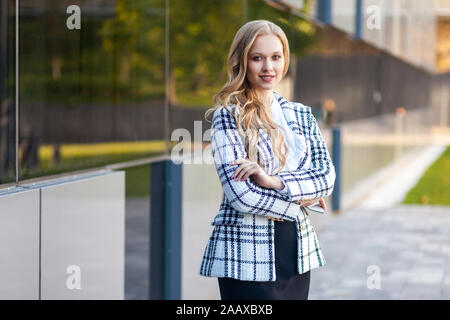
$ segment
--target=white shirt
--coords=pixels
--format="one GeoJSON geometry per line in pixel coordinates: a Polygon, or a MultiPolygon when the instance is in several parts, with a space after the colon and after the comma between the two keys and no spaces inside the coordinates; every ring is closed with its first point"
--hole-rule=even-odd
{"type": "MultiPolygon", "coordinates": [[[[274,122],[284,128],[286,130],[281,130],[282,133],[288,148],[288,153],[285,166],[282,170],[297,170],[302,160],[301,155],[305,154],[306,144],[304,137],[298,135],[294,133],[288,124],[285,117],[281,107],[278,101],[274,95],[271,107],[274,122]]],[[[289,191],[286,184],[283,189],[277,191],[283,194],[287,194],[289,191]]],[[[275,156],[275,161],[278,161],[278,168],[281,164],[279,159],[275,156]]]]}

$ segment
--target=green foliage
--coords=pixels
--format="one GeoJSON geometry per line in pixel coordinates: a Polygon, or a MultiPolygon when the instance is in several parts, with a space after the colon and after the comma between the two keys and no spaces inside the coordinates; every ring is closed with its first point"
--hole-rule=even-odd
{"type": "Polygon", "coordinates": [[[403,201],[406,204],[422,204],[445,205],[450,205],[450,147],[447,147],[443,154],[430,166],[414,188],[410,190],[403,201]]]}
{"type": "MultiPolygon", "coordinates": [[[[90,14],[82,10],[81,30],[68,30],[65,25],[67,16],[64,12],[64,4],[57,0],[49,0],[39,17],[24,16],[20,21],[21,38],[20,72],[21,102],[74,104],[83,103],[123,103],[138,102],[165,95],[165,67],[166,45],[165,34],[166,12],[164,0],[116,0],[114,13],[108,16],[90,14]]],[[[229,48],[235,33],[244,22],[245,2],[240,0],[185,0],[170,2],[169,21],[169,69],[170,86],[169,97],[172,104],[194,107],[210,107],[212,95],[219,90],[227,80],[226,63],[229,48]]],[[[288,35],[292,54],[301,56],[313,39],[314,29],[310,23],[288,12],[280,11],[260,0],[247,0],[247,20],[268,19],[280,25],[288,35]]],[[[310,0],[305,5],[306,11],[310,4],[310,0]]],[[[99,9],[107,8],[100,5],[99,9]]]]}

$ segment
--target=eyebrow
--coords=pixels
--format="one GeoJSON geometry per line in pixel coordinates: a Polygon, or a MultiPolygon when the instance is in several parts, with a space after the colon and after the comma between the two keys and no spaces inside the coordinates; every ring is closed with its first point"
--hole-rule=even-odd
{"type": "MultiPolygon", "coordinates": [[[[258,52],[251,52],[250,55],[254,55],[258,54],[263,55],[262,53],[258,52]]],[[[282,54],[282,52],[278,51],[276,51],[271,54],[282,54]]]]}

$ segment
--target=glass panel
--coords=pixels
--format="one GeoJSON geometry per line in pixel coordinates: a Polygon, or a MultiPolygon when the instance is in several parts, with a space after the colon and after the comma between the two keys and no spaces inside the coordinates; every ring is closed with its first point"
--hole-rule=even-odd
{"type": "Polygon", "coordinates": [[[125,295],[125,299],[130,300],[136,300],[149,299],[149,290],[150,236],[149,232],[150,228],[150,164],[143,165],[119,170],[125,172],[126,193],[125,212],[125,295]]]}
{"type": "Polygon", "coordinates": [[[164,133],[165,61],[164,31],[165,21],[165,0],[114,0],[65,2],[57,0],[22,0],[21,4],[20,33],[20,178],[24,179],[67,171],[71,171],[134,159],[162,154],[165,149],[164,133]]]}
{"type": "MultiPolygon", "coordinates": [[[[217,1],[208,1],[186,0],[184,1],[171,1],[170,6],[170,76],[169,96],[170,108],[170,135],[172,142],[171,147],[177,144],[181,135],[182,142],[187,143],[185,151],[202,150],[203,141],[203,133],[212,125],[203,119],[203,115],[206,109],[212,107],[212,96],[219,91],[228,78],[226,63],[229,48],[235,33],[243,23],[247,5],[247,1],[234,0],[230,1],[221,0],[217,1]],[[195,147],[190,142],[197,142],[195,147]]],[[[257,1],[261,7],[261,1],[257,1]]]]}
{"type": "Polygon", "coordinates": [[[435,64],[435,50],[436,18],[433,6],[427,0],[394,0],[390,1],[384,0],[363,0],[363,14],[362,35],[363,39],[389,51],[390,53],[405,59],[409,62],[434,72],[435,64]]]}
{"type": "Polygon", "coordinates": [[[356,4],[356,0],[341,0],[337,1],[332,1],[332,24],[337,27],[348,32],[348,33],[353,34],[355,31],[355,26],[356,4]]]}
{"type": "Polygon", "coordinates": [[[16,192],[9,193],[0,189],[0,206],[1,210],[0,219],[0,255],[2,258],[0,265],[0,300],[7,300],[14,299],[35,300],[39,299],[39,268],[40,258],[39,211],[40,193],[38,189],[16,192]]]}
{"type": "Polygon", "coordinates": [[[316,17],[317,5],[317,1],[319,0],[303,0],[303,7],[302,11],[307,17],[315,19],[316,17]]]}
{"type": "Polygon", "coordinates": [[[385,32],[381,32],[383,28],[383,30],[388,29],[389,22],[385,21],[384,19],[386,15],[381,13],[386,9],[383,5],[384,4],[383,0],[363,0],[362,11],[363,20],[362,27],[362,37],[363,39],[380,47],[385,47],[385,42],[384,38],[385,32]]]}
{"type": "Polygon", "coordinates": [[[39,246],[37,268],[39,275],[39,298],[43,300],[68,300],[81,299],[120,300],[124,298],[124,256],[125,230],[124,204],[125,200],[124,193],[124,172],[110,172],[106,173],[87,175],[77,180],[41,183],[36,199],[40,204],[36,206],[37,222],[35,226],[39,233],[39,246]],[[70,273],[72,278],[67,278],[70,273]]]}
{"type": "Polygon", "coordinates": [[[15,10],[15,1],[0,1],[0,184],[9,183],[14,182],[16,169],[15,165],[16,137],[16,122],[15,92],[16,88],[15,83],[15,49],[16,45],[15,28],[16,19],[15,10]]]}

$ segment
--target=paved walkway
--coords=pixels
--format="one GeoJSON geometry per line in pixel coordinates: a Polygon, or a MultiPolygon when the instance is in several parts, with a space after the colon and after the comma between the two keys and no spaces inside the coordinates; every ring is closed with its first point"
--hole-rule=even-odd
{"type": "Polygon", "coordinates": [[[309,299],[450,299],[450,207],[428,206],[399,206],[394,208],[373,210],[357,208],[334,220],[318,236],[327,261],[326,266],[312,271],[310,294],[309,299]]]}
{"type": "Polygon", "coordinates": [[[318,237],[327,262],[326,266],[312,271],[310,299],[450,299],[450,206],[397,205],[416,183],[423,173],[444,150],[445,145],[435,145],[409,157],[398,166],[393,167],[385,176],[383,184],[377,184],[376,190],[356,207],[328,221],[320,230],[318,237]]]}

